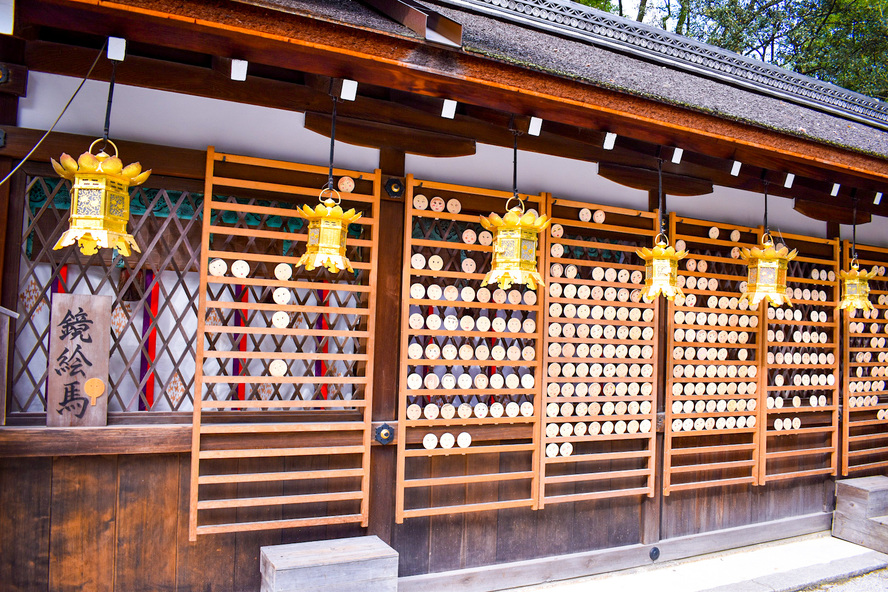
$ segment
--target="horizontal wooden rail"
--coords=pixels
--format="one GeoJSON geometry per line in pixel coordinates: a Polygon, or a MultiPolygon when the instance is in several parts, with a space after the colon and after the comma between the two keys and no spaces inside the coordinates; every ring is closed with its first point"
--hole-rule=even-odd
{"type": "Polygon", "coordinates": [[[252,473],[225,474],[219,475],[203,475],[198,478],[199,484],[261,483],[260,482],[294,481],[324,479],[351,478],[363,476],[363,470],[359,468],[353,469],[340,469],[309,471],[252,473]]]}
{"type": "Polygon", "coordinates": [[[277,505],[292,505],[312,503],[322,503],[340,501],[348,501],[361,499],[362,491],[351,491],[347,492],[337,492],[318,494],[275,496],[252,498],[240,498],[209,500],[198,500],[198,509],[204,510],[213,509],[258,507],[277,505]]]}
{"type": "Polygon", "coordinates": [[[205,459],[263,458],[275,457],[316,456],[359,454],[364,452],[363,446],[334,446],[330,447],[271,448],[251,449],[211,450],[201,450],[198,458],[205,459]]]}
{"type": "Polygon", "coordinates": [[[293,528],[353,523],[359,523],[363,520],[361,514],[350,514],[346,515],[328,516],[324,517],[292,519],[236,523],[212,525],[197,525],[198,534],[215,534],[275,529],[293,528]]]}

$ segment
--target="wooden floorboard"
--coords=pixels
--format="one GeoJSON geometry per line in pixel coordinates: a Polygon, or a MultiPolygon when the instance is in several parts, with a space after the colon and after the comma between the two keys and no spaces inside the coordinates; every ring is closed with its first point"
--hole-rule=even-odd
{"type": "Polygon", "coordinates": [[[150,592],[176,589],[176,538],[178,515],[179,477],[179,455],[135,456],[120,456],[118,464],[119,479],[115,576],[115,589],[133,592],[150,592]]]}
{"type": "Polygon", "coordinates": [[[117,512],[118,456],[100,456],[96,457],[58,457],[53,460],[51,489],[52,495],[49,569],[49,590],[61,592],[110,592],[114,590],[115,543],[117,512]]]}
{"type": "Polygon", "coordinates": [[[27,459],[13,458],[0,458],[0,539],[0,586],[12,592],[39,590],[48,590],[52,463],[52,458],[27,459]]]}

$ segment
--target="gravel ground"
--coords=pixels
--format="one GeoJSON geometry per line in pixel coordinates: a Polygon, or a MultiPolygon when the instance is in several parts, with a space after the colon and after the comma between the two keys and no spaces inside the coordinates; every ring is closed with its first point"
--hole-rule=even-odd
{"type": "Polygon", "coordinates": [[[804,592],[884,592],[888,589],[888,569],[883,569],[871,573],[841,581],[804,589],[804,592]]]}

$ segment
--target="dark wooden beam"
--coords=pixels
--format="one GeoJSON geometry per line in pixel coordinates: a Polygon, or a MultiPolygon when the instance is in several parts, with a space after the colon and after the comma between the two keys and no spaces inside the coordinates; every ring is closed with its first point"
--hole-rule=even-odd
{"type": "MultiPolygon", "coordinates": [[[[386,148],[419,155],[438,157],[450,157],[475,155],[475,143],[474,139],[402,127],[389,124],[338,116],[337,120],[336,139],[348,143],[361,146],[386,148]]],[[[328,137],[331,131],[331,116],[327,114],[307,112],[305,116],[305,128],[328,137]]]]}
{"type": "Polygon", "coordinates": [[[380,152],[379,167],[383,175],[397,177],[404,177],[406,173],[405,155],[404,152],[389,148],[382,148],[380,152]]]}
{"type": "Polygon", "coordinates": [[[17,125],[18,99],[26,95],[28,71],[24,65],[24,56],[25,42],[20,39],[8,36],[0,36],[0,57],[3,61],[0,64],[5,73],[4,79],[0,84],[0,125],[17,125]]]}
{"type": "MultiPolygon", "coordinates": [[[[604,163],[600,163],[599,168],[599,175],[626,186],[647,191],[656,195],[658,187],[658,171],[649,169],[604,163]]],[[[713,192],[713,184],[710,180],[663,172],[662,179],[664,193],[679,196],[705,195],[713,192]]]]}
{"type": "Polygon", "coordinates": [[[334,77],[350,77],[360,82],[449,99],[576,126],[615,131],[622,137],[644,138],[656,144],[680,146],[684,149],[828,181],[854,185],[866,190],[877,190],[888,184],[887,160],[686,109],[620,93],[571,80],[540,75],[535,71],[464,52],[455,52],[424,43],[296,15],[271,13],[255,7],[232,4],[223,12],[197,2],[172,6],[156,0],[139,0],[112,8],[80,1],[23,0],[18,15],[23,26],[42,25],[97,35],[123,35],[138,42],[160,44],[226,57],[240,57],[253,62],[286,68],[298,63],[302,71],[334,77]]]}
{"type": "Polygon", "coordinates": [[[124,426],[109,426],[98,428],[7,427],[0,429],[0,456],[6,457],[15,456],[57,456],[91,454],[97,455],[110,454],[178,453],[190,451],[191,441],[191,425],[178,425],[124,426]]]}
{"type": "MultiPolygon", "coordinates": [[[[15,427],[8,426],[0,427],[0,457],[29,457],[122,454],[150,454],[191,452],[192,427],[190,423],[167,423],[71,428],[48,428],[43,425],[15,427]]],[[[171,414],[163,414],[162,421],[170,421],[171,414]]],[[[373,429],[383,424],[374,420],[373,429]]],[[[315,445],[321,445],[324,441],[318,438],[315,445]]],[[[373,439],[374,448],[382,446],[373,439]]],[[[394,427],[397,432],[397,422],[389,422],[394,427]]],[[[394,449],[394,441],[390,446],[394,449]]]]}
{"type": "Polygon", "coordinates": [[[21,97],[26,96],[28,72],[28,69],[24,65],[7,62],[0,62],[0,69],[4,74],[3,80],[0,84],[0,94],[21,97]]]}
{"type": "MultiPolygon", "coordinates": [[[[794,201],[794,209],[799,212],[810,218],[831,223],[849,225],[854,224],[854,213],[853,209],[838,208],[833,205],[796,198],[794,201]]],[[[870,213],[862,211],[857,211],[856,224],[863,224],[871,222],[872,218],[870,213]]]]}
{"type": "MultiPolygon", "coordinates": [[[[117,79],[120,83],[283,109],[329,112],[331,100],[328,92],[333,78],[296,72],[291,76],[305,84],[250,75],[246,83],[231,81],[227,74],[210,68],[130,55],[118,69],[117,79]]],[[[357,101],[338,103],[339,115],[410,129],[471,138],[481,143],[510,147],[514,138],[509,130],[513,117],[507,112],[475,105],[461,105],[460,111],[452,121],[440,117],[440,99],[402,91],[382,89],[362,83],[357,101]]],[[[604,150],[601,145],[604,135],[601,131],[546,120],[541,136],[536,137],[524,135],[519,138],[519,149],[561,157],[650,169],[656,167],[659,145],[621,136],[614,150],[604,150]]],[[[680,165],[664,161],[664,172],[710,180],[715,184],[762,193],[762,168],[745,164],[739,177],[729,175],[733,160],[687,151],[680,165]]],[[[77,76],[86,71],[95,57],[95,50],[42,41],[28,43],[26,55],[29,67],[35,70],[77,76]],[[66,60],[57,60],[59,54],[66,54],[66,60]]],[[[842,205],[842,200],[829,196],[833,183],[798,177],[792,189],[782,188],[783,172],[770,171],[771,194],[792,198],[802,196],[810,200],[842,205]]],[[[102,60],[94,72],[94,78],[106,80],[110,77],[110,65],[102,60]]],[[[525,126],[530,118],[519,116],[517,126],[525,126]]],[[[871,204],[861,204],[861,209],[879,209],[871,204]]],[[[367,145],[368,137],[360,137],[358,144],[367,145]]]]}
{"type": "MultiPolygon", "coordinates": [[[[139,161],[147,169],[152,169],[155,176],[168,176],[200,179],[204,178],[206,166],[206,151],[178,148],[128,141],[118,141],[121,156],[127,163],[139,161]]],[[[83,152],[87,150],[94,137],[67,133],[53,132],[31,157],[32,161],[47,162],[52,158],[58,159],[62,152],[68,153],[76,158],[83,152]]],[[[37,130],[7,126],[0,126],[2,130],[6,132],[7,142],[5,147],[0,148],[0,156],[19,159],[25,156],[45,132],[37,130]]]]}

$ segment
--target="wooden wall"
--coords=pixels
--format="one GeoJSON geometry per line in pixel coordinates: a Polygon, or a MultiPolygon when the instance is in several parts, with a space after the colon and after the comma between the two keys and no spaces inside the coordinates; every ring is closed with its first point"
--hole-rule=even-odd
{"type": "MultiPolygon", "coordinates": [[[[203,536],[195,543],[188,543],[188,480],[190,464],[189,454],[158,454],[154,455],[74,456],[0,459],[0,581],[4,590],[16,591],[220,591],[257,591],[259,587],[259,552],[260,546],[366,534],[365,530],[349,525],[306,529],[203,536]]],[[[412,575],[641,543],[647,522],[658,520],[662,539],[831,510],[833,481],[823,478],[773,483],[759,488],[740,487],[684,492],[646,502],[631,498],[553,505],[539,511],[513,509],[485,513],[410,519],[401,525],[388,524],[392,544],[401,555],[401,575],[412,575]],[[658,503],[663,499],[660,517],[643,504],[658,503]]]]}
{"type": "MultiPolygon", "coordinates": [[[[400,574],[406,576],[645,543],[832,510],[834,483],[831,477],[814,477],[772,483],[761,487],[737,486],[678,492],[664,498],[657,482],[655,498],[632,497],[551,505],[537,512],[526,508],[410,519],[397,526],[394,520],[395,446],[373,446],[371,462],[370,529],[346,525],[290,530],[201,536],[196,543],[188,543],[188,492],[190,457],[187,453],[0,458],[0,588],[6,591],[74,591],[254,591],[259,589],[259,552],[260,546],[377,533],[401,554],[400,574]]],[[[373,420],[390,422],[395,418],[399,348],[379,348],[375,362],[373,420]]],[[[399,343],[400,266],[382,264],[379,277],[378,338],[385,343],[399,343]]],[[[380,217],[390,222],[381,228],[381,260],[402,260],[403,204],[384,198],[380,217]]],[[[471,490],[452,492],[456,496],[498,496],[506,485],[475,484],[471,490]]],[[[446,475],[451,460],[443,459],[435,469],[446,475]]],[[[244,464],[234,469],[244,473],[258,468],[244,464]]],[[[90,443],[79,442],[80,452],[90,449],[90,443]]],[[[270,495],[274,491],[257,491],[252,495],[270,495]]],[[[272,519],[267,514],[249,519],[272,519]]]]}

